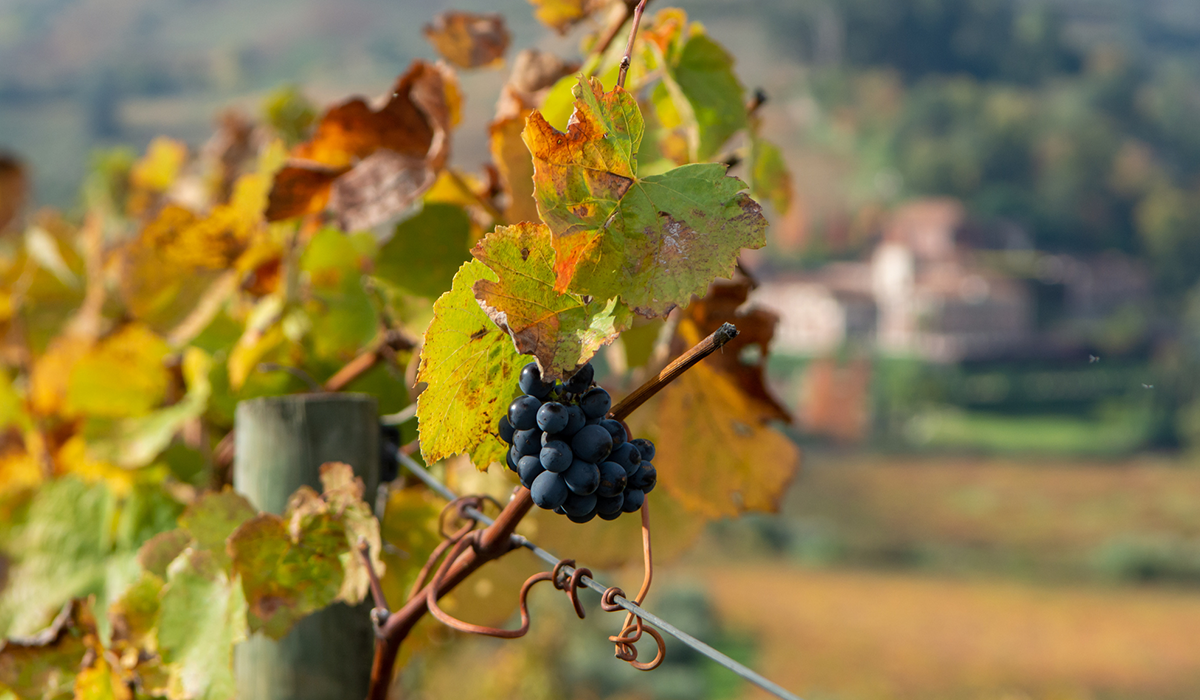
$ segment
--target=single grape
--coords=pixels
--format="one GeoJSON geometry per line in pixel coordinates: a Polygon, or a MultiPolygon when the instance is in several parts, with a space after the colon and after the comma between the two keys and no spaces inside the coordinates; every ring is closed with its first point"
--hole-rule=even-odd
{"type": "Polygon", "coordinates": [[[648,493],[652,491],[656,484],[657,473],[655,468],[650,462],[643,462],[636,473],[628,479],[628,487],[634,489],[640,490],[648,493]]]}
{"type": "Polygon", "coordinates": [[[607,391],[600,387],[596,387],[589,390],[581,396],[579,404],[588,418],[602,418],[611,409],[611,397],[607,391]]]}
{"type": "Polygon", "coordinates": [[[645,498],[644,492],[634,489],[627,489],[624,493],[624,501],[622,507],[622,511],[626,513],[632,513],[637,511],[641,508],[645,498]]]}
{"type": "Polygon", "coordinates": [[[536,427],[537,412],[542,403],[536,398],[531,396],[520,396],[511,403],[507,413],[509,421],[515,430],[528,430],[536,427]]]}
{"type": "Polygon", "coordinates": [[[515,429],[509,420],[507,415],[500,417],[498,429],[499,437],[506,443],[511,445],[514,435],[515,429]]]}
{"type": "Polygon", "coordinates": [[[653,461],[655,454],[655,448],[653,443],[649,440],[643,438],[640,438],[629,441],[638,449],[642,460],[649,461],[653,461]]]}
{"type": "Polygon", "coordinates": [[[573,493],[568,495],[563,507],[567,515],[583,516],[596,510],[597,498],[595,494],[581,495],[573,493]]]}
{"type": "Polygon", "coordinates": [[[612,437],[614,447],[627,441],[627,435],[624,427],[619,421],[612,419],[602,419],[599,424],[609,432],[612,437]]]}
{"type": "Polygon", "coordinates": [[[612,437],[602,426],[586,426],[573,436],[571,443],[572,451],[577,458],[593,463],[599,463],[609,454],[612,448],[612,437]]]}
{"type": "Polygon", "coordinates": [[[546,443],[541,449],[539,454],[540,462],[545,470],[558,473],[566,471],[572,464],[574,456],[569,446],[564,442],[556,440],[546,443]]]}
{"type": "Polygon", "coordinates": [[[588,522],[596,517],[597,513],[593,510],[583,516],[574,516],[569,514],[567,515],[568,519],[575,523],[579,523],[580,524],[588,522]]]}
{"type": "Polygon", "coordinates": [[[540,452],[541,446],[541,431],[536,428],[528,430],[519,430],[515,432],[513,445],[521,455],[536,455],[540,452]]]}
{"type": "Polygon", "coordinates": [[[623,466],[611,461],[607,461],[599,464],[600,479],[597,492],[600,496],[613,497],[620,494],[625,490],[627,482],[627,475],[623,466]]]}
{"type": "Polygon", "coordinates": [[[600,518],[607,521],[612,521],[618,518],[623,512],[619,510],[612,513],[597,513],[600,518]]]}
{"type": "Polygon", "coordinates": [[[569,493],[568,489],[562,477],[558,474],[551,472],[543,472],[534,479],[530,487],[531,497],[535,504],[542,508],[552,510],[564,504],[569,493]]]}
{"type": "Polygon", "coordinates": [[[560,432],[565,429],[569,421],[568,408],[562,404],[557,402],[547,402],[541,406],[538,410],[536,418],[538,427],[547,432],[554,433],[560,432]]]}
{"type": "Polygon", "coordinates": [[[568,406],[568,421],[566,427],[560,432],[565,436],[569,437],[575,434],[586,425],[586,417],[582,410],[578,405],[573,404],[568,406]]]}
{"type": "Polygon", "coordinates": [[[589,362],[579,369],[574,375],[564,382],[563,387],[566,391],[577,394],[582,394],[589,388],[594,377],[594,369],[589,362]]]}
{"type": "Polygon", "coordinates": [[[515,472],[518,470],[517,464],[521,456],[519,453],[513,454],[517,452],[515,448],[511,448],[506,453],[506,464],[509,469],[515,472]]]}
{"type": "Polygon", "coordinates": [[[527,395],[535,397],[539,399],[545,399],[554,388],[554,383],[542,381],[540,369],[536,362],[531,362],[522,368],[519,378],[518,385],[522,392],[527,395]]]}
{"type": "Polygon", "coordinates": [[[627,476],[632,475],[637,469],[642,460],[640,453],[630,442],[626,442],[614,447],[607,459],[620,465],[624,468],[627,476]]]}
{"type": "Polygon", "coordinates": [[[523,486],[529,488],[536,477],[545,471],[537,457],[533,456],[524,456],[517,462],[517,471],[523,486]]]}
{"type": "Polygon", "coordinates": [[[568,489],[576,494],[585,495],[595,493],[600,483],[600,472],[598,466],[592,463],[575,459],[570,466],[562,475],[568,489]]]}
{"type": "Polygon", "coordinates": [[[622,508],[624,501],[624,494],[620,493],[615,496],[609,497],[599,497],[597,501],[597,511],[602,517],[607,514],[610,515],[618,515],[622,512],[622,508]]]}

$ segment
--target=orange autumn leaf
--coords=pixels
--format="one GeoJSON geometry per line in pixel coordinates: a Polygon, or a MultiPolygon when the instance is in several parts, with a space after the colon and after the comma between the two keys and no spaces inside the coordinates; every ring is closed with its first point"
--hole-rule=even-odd
{"type": "Polygon", "coordinates": [[[472,68],[494,65],[501,60],[509,44],[510,36],[502,16],[497,14],[481,14],[457,11],[449,11],[437,15],[432,23],[424,27],[423,33],[442,57],[460,68],[472,68]]]}

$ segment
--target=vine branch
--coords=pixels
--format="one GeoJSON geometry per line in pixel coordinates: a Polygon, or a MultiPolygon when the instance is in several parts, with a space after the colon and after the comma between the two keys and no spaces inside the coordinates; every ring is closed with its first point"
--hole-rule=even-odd
{"type": "Polygon", "coordinates": [[[648,0],[640,0],[633,12],[633,20],[625,52],[621,60],[618,78],[616,83],[618,87],[624,88],[627,72],[631,63],[631,56],[636,36],[642,15],[646,4],[648,0]]]}
{"type": "Polygon", "coordinates": [[[703,340],[672,362],[655,376],[630,393],[610,410],[610,415],[617,420],[622,420],[693,366],[726,344],[740,333],[732,323],[725,323],[703,340]]]}

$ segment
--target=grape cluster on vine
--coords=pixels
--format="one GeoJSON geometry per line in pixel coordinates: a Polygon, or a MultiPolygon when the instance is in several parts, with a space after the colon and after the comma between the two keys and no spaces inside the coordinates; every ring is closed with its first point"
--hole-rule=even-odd
{"type": "Polygon", "coordinates": [[[607,417],[612,404],[610,394],[593,382],[594,371],[589,362],[565,382],[543,382],[538,364],[534,361],[521,370],[518,385],[523,394],[511,403],[507,413],[499,422],[499,436],[508,445],[507,466],[518,475],[537,506],[566,515],[572,522],[584,523],[597,516],[611,521],[624,512],[637,512],[656,483],[657,473],[651,462],[656,449],[648,439],[629,439],[623,422],[607,417]]]}

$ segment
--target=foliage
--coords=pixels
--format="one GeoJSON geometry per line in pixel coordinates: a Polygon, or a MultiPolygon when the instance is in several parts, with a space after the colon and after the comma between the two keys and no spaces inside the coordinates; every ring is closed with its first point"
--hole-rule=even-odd
{"type": "MultiPolygon", "coordinates": [[[[737,311],[751,284],[739,275],[737,303],[722,303],[716,278],[733,276],[740,249],[765,244],[766,219],[743,183],[709,160],[743,153],[757,162],[749,192],[785,204],[791,187],[776,148],[761,138],[727,52],[678,10],[661,10],[637,39],[629,88],[613,85],[623,41],[589,56],[580,76],[561,58],[521,54],[490,132],[500,181],[454,169],[449,147],[465,103],[455,72],[444,62],[415,61],[378,104],[352,97],[319,113],[292,87],[269,97],[262,125],[230,112],[202,149],[159,137],[141,159],[112,154],[97,161],[79,222],[51,213],[20,215],[20,187],[2,189],[7,230],[0,242],[0,353],[5,367],[0,379],[0,546],[11,568],[0,598],[0,633],[37,636],[0,646],[0,689],[22,697],[223,698],[233,694],[232,649],[253,633],[280,639],[302,618],[337,601],[361,602],[369,583],[357,544],[364,540],[388,591],[412,581],[421,560],[383,559],[383,535],[428,553],[437,535],[436,510],[409,489],[395,489],[381,524],[363,500],[363,485],[343,463],[322,468],[322,493],[303,486],[282,513],[262,513],[230,488],[226,442],[238,400],[303,391],[323,382],[375,394],[384,413],[416,403],[421,452],[429,465],[462,453],[481,471],[504,456],[494,428],[516,391],[516,373],[533,355],[548,378],[562,377],[612,343],[638,361],[602,380],[627,387],[728,319],[744,326],[759,360],[744,363],[738,353],[698,368],[665,411],[664,428],[716,424],[727,443],[716,447],[685,438],[663,453],[663,463],[704,465],[664,478],[655,498],[676,523],[667,527],[668,550],[685,547],[706,518],[774,508],[799,459],[795,448],[768,423],[789,418],[762,387],[762,366],[775,318],[737,311]],[[662,316],[679,315],[675,335],[654,350],[662,316]],[[562,132],[550,120],[573,110],[562,132]]],[[[450,12],[426,30],[437,51],[460,67],[494,67],[506,51],[509,33],[497,16],[450,12]]],[[[597,542],[614,564],[631,556],[633,539],[616,550],[614,530],[592,526],[577,543],[597,542]]],[[[546,2],[537,10],[558,30],[600,8],[546,2]]],[[[497,473],[491,487],[503,495],[513,484],[497,473]]],[[[498,620],[510,609],[491,603],[498,620]]]]}

